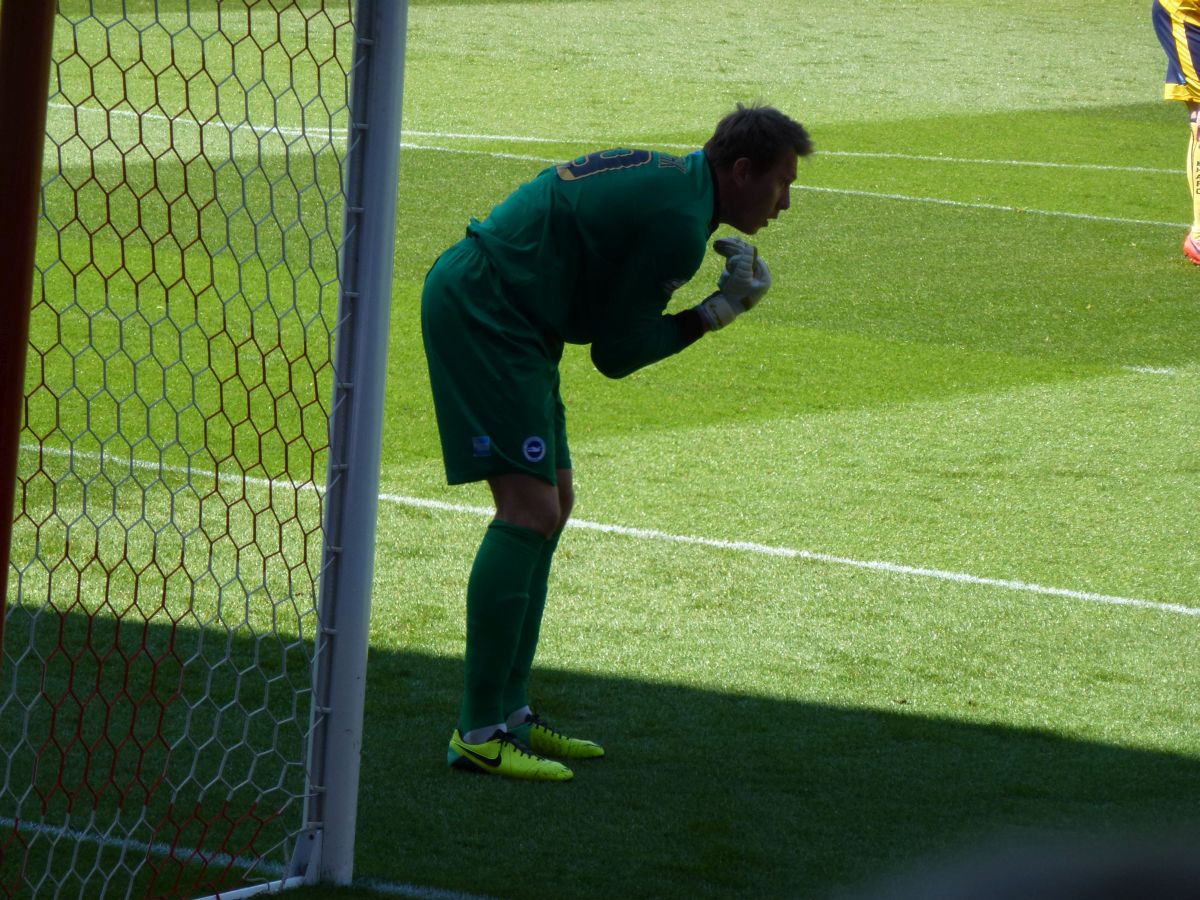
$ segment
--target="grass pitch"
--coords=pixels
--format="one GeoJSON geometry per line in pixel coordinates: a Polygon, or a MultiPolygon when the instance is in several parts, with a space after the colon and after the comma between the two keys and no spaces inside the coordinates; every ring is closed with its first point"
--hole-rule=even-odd
{"type": "MultiPolygon", "coordinates": [[[[382,505],[358,875],[493,896],[518,896],[531,876],[571,896],[822,896],[1005,834],[1195,824],[1185,799],[1200,785],[1200,745],[1189,723],[1196,714],[1197,584],[1200,280],[1177,250],[1190,214],[1182,171],[1187,132],[1182,108],[1158,101],[1163,63],[1144,9],[1101,3],[1083,29],[1070,3],[899,3],[860,12],[816,3],[760,3],[750,17],[689,3],[666,11],[612,3],[414,5],[411,17],[389,423],[383,483],[398,496],[382,505]],[[734,327],[618,384],[594,374],[583,351],[568,351],[564,376],[582,526],[566,533],[554,576],[535,694],[548,716],[606,742],[611,755],[560,791],[447,777],[438,755],[457,703],[464,579],[485,515],[412,506],[412,498],[483,508],[485,491],[443,488],[420,350],[417,305],[423,271],[464,226],[548,162],[609,145],[694,148],[737,99],[774,102],[810,127],[819,152],[802,165],[789,212],[756,239],[776,278],[768,300],[734,327]],[[682,33],[714,36],[699,56],[682,33]]],[[[716,268],[679,293],[680,306],[700,298],[716,268]]]]}

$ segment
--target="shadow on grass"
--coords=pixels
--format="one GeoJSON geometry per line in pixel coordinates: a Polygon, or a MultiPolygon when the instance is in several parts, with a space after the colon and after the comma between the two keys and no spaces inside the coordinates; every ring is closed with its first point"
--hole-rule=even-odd
{"type": "Polygon", "coordinates": [[[304,640],[257,633],[246,622],[232,624],[228,631],[195,627],[193,613],[159,608],[147,622],[139,612],[85,614],[77,603],[70,612],[10,603],[6,612],[0,687],[0,898],[135,896],[148,898],[193,897],[270,878],[283,869],[302,823],[312,646],[304,640]]]}
{"type": "MultiPolygon", "coordinates": [[[[607,759],[579,762],[571,784],[516,783],[447,771],[443,755],[459,699],[461,660],[373,649],[369,669],[355,872],[357,879],[513,898],[549,892],[562,897],[822,897],[950,849],[977,844],[1005,831],[1048,833],[1194,826],[1200,786],[1200,759],[1073,741],[1043,733],[931,719],[908,713],[837,708],[550,670],[535,673],[537,701],[555,722],[606,744],[607,759]]],[[[84,892],[130,882],[139,896],[193,896],[279,872],[301,811],[290,753],[302,754],[307,684],[297,659],[303,647],[245,635],[220,635],[221,652],[209,654],[210,631],[49,614],[40,627],[6,628],[4,678],[12,692],[0,718],[6,763],[0,812],[0,896],[38,896],[58,878],[88,879],[84,892]],[[115,714],[133,704],[155,709],[151,741],[139,714],[115,714]],[[252,769],[267,795],[241,789],[252,769]],[[159,679],[146,680],[150,659],[158,658],[159,679]],[[69,655],[71,666],[33,664],[69,655]],[[91,817],[89,798],[100,799],[101,817],[91,817]],[[172,751],[154,754],[158,741],[172,751]]]]}
{"type": "Polygon", "coordinates": [[[955,848],[976,846],[1003,833],[1039,834],[1190,826],[1197,821],[1194,800],[1200,793],[1200,759],[1062,739],[1045,733],[925,718],[912,714],[826,707],[553,671],[535,672],[537,700],[554,721],[607,745],[607,759],[575,763],[576,778],[568,784],[515,783],[449,772],[443,752],[457,710],[461,662],[402,653],[373,652],[370,662],[355,877],[513,898],[548,892],[565,897],[822,897],[955,848]]]}

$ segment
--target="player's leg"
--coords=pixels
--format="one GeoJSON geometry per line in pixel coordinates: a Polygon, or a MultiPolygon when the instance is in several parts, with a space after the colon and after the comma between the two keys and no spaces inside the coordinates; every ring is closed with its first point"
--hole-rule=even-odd
{"type": "Polygon", "coordinates": [[[530,706],[529,685],[548,593],[549,576],[555,551],[574,502],[572,469],[564,468],[557,471],[559,507],[561,511],[558,527],[548,538],[542,548],[541,556],[533,571],[525,617],[517,650],[504,692],[507,728],[537,754],[572,759],[598,757],[603,755],[603,749],[592,741],[569,737],[555,730],[537,715],[530,706]]]}
{"type": "Polygon", "coordinates": [[[498,503],[498,517],[486,528],[468,579],[464,687],[458,722],[446,754],[449,764],[508,776],[561,781],[572,776],[566,766],[534,756],[506,735],[503,692],[520,637],[533,570],[541,556],[546,534],[554,531],[559,515],[553,463],[545,461],[547,441],[539,437],[553,430],[552,379],[557,367],[537,331],[513,314],[486,260],[465,241],[445,253],[428,275],[422,297],[422,323],[432,391],[448,481],[454,484],[488,479],[498,503]]]}
{"type": "MultiPolygon", "coordinates": [[[[561,535],[574,506],[573,473],[566,427],[566,409],[561,397],[559,380],[556,376],[553,384],[554,420],[553,460],[555,466],[557,502],[557,518],[549,532],[530,582],[529,599],[517,652],[505,687],[504,706],[507,723],[512,727],[522,724],[529,707],[529,680],[540,634],[541,625],[547,598],[550,572],[561,535]]],[[[504,498],[496,496],[498,509],[504,498]]]]}
{"type": "Polygon", "coordinates": [[[1187,158],[1187,172],[1193,207],[1193,224],[1183,243],[1183,253],[1194,263],[1200,266],[1200,102],[1188,101],[1190,131],[1187,158]]]}
{"type": "Polygon", "coordinates": [[[555,552],[574,501],[571,469],[559,469],[557,475],[557,486],[560,514],[557,526],[542,545],[540,556],[532,572],[529,588],[529,597],[516,654],[504,690],[504,706],[506,721],[510,728],[522,723],[529,704],[529,681],[536,652],[549,588],[549,578],[555,552]]]}
{"type": "Polygon", "coordinates": [[[529,590],[534,571],[541,560],[546,539],[539,531],[497,518],[489,524],[476,554],[468,580],[466,602],[466,638],[464,688],[458,723],[459,730],[466,742],[473,743],[489,738],[495,730],[505,730],[504,690],[517,654],[529,602],[529,590]]]}
{"type": "Polygon", "coordinates": [[[529,685],[548,593],[549,576],[556,548],[573,503],[572,474],[571,469],[561,469],[558,473],[559,502],[562,511],[559,528],[543,544],[541,555],[533,571],[524,621],[516,652],[504,692],[505,723],[508,730],[536,754],[566,759],[596,758],[604,755],[603,747],[593,741],[565,735],[540,717],[530,705],[529,685]]]}
{"type": "MultiPolygon", "coordinates": [[[[561,529],[547,540],[530,586],[529,602],[518,648],[505,690],[504,703],[507,729],[537,754],[565,759],[597,758],[604,755],[603,747],[592,741],[562,734],[531,708],[529,687],[548,591],[548,578],[561,529]]],[[[565,510],[569,511],[571,502],[570,485],[571,470],[566,469],[559,472],[560,495],[565,510]]],[[[562,519],[564,526],[567,518],[565,512],[562,519]]]]}
{"type": "Polygon", "coordinates": [[[497,501],[497,518],[489,525],[476,556],[468,583],[464,689],[458,726],[448,746],[448,762],[453,766],[466,766],[503,775],[534,780],[566,780],[572,776],[567,768],[529,752],[525,745],[512,741],[505,722],[503,700],[506,681],[520,646],[534,570],[540,565],[547,540],[543,533],[557,517],[557,496],[554,486],[528,475],[511,474],[488,479],[497,501]]]}
{"type": "Polygon", "coordinates": [[[566,409],[561,397],[559,377],[556,373],[553,383],[554,417],[554,435],[553,444],[559,516],[554,530],[548,537],[530,583],[529,601],[516,656],[505,688],[504,705],[507,726],[523,742],[534,749],[535,753],[563,758],[586,758],[604,755],[601,747],[590,741],[568,737],[548,726],[530,707],[529,685],[548,594],[549,578],[559,540],[574,506],[573,472],[566,426],[566,409]]]}
{"type": "MultiPolygon", "coordinates": [[[[573,501],[571,469],[557,470],[555,485],[528,473],[505,473],[488,478],[497,512],[471,574],[468,590],[467,671],[459,733],[464,741],[510,730],[507,701],[514,671],[523,673],[523,691],[527,689],[529,673],[538,640],[554,550],[573,501]],[[502,543],[493,540],[493,531],[508,536],[502,543]]],[[[532,744],[525,728],[516,747],[525,752],[532,744]]],[[[542,759],[538,748],[526,754],[529,761],[542,759]]],[[[463,753],[452,741],[451,753],[463,753]]],[[[528,710],[527,699],[520,703],[528,710]]]]}
{"type": "Polygon", "coordinates": [[[1200,265],[1200,155],[1197,151],[1200,99],[1200,53],[1193,50],[1200,47],[1200,22],[1181,10],[1173,14],[1156,1],[1152,8],[1152,17],[1157,37],[1167,58],[1167,66],[1164,82],[1164,99],[1187,103],[1189,111],[1189,129],[1186,168],[1189,190],[1193,205],[1193,224],[1183,242],[1183,253],[1194,262],[1200,265]]]}
{"type": "Polygon", "coordinates": [[[527,669],[535,652],[550,563],[564,517],[560,497],[571,493],[568,469],[566,485],[554,485],[526,473],[507,473],[487,479],[498,511],[478,551],[468,584],[464,690],[458,727],[447,751],[450,764],[486,762],[493,750],[498,767],[510,763],[515,770],[498,773],[541,780],[566,780],[561,772],[547,768],[550,762],[528,751],[528,735],[522,734],[523,742],[515,745],[509,740],[505,701],[514,669],[527,669]],[[541,583],[536,597],[531,595],[532,584],[541,583]],[[523,755],[513,758],[514,749],[523,755]]]}
{"type": "Polygon", "coordinates": [[[480,547],[468,582],[466,676],[459,728],[465,740],[489,737],[492,731],[507,729],[507,698],[512,671],[533,660],[545,596],[546,577],[562,519],[560,492],[562,488],[526,473],[507,473],[488,478],[497,513],[480,547]],[[543,585],[536,599],[531,594],[531,586],[538,582],[543,585]],[[531,635],[528,622],[536,623],[531,635]]]}

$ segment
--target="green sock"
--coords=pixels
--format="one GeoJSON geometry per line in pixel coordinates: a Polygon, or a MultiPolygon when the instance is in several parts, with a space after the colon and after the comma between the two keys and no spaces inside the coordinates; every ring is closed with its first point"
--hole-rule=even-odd
{"type": "Polygon", "coordinates": [[[561,535],[561,530],[545,540],[536,564],[533,569],[529,586],[529,597],[517,649],[503,695],[503,707],[506,717],[513,712],[529,705],[528,690],[533,660],[536,652],[548,590],[548,581],[554,554],[561,535]]]}
{"type": "Polygon", "coordinates": [[[539,565],[545,538],[535,531],[496,520],[490,523],[477,553],[468,583],[464,692],[459,719],[460,733],[504,722],[504,687],[521,639],[522,626],[529,600],[529,588],[533,572],[539,565]]]}

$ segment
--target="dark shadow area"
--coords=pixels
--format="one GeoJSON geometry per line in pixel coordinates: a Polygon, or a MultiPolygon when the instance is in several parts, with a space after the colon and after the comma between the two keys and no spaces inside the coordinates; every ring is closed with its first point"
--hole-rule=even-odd
{"type": "Polygon", "coordinates": [[[607,759],[575,763],[576,778],[568,784],[527,784],[451,772],[444,766],[444,750],[459,702],[461,661],[375,650],[370,658],[355,877],[510,898],[546,893],[562,897],[826,897],[957,849],[984,846],[1002,834],[1029,839],[1076,832],[1129,832],[1196,825],[1200,759],[1069,740],[1046,733],[926,718],[917,715],[796,703],[555,671],[535,671],[536,703],[557,722],[607,745],[607,759]]]}
{"type": "MultiPolygon", "coordinates": [[[[514,0],[410,0],[410,5],[416,7],[465,6],[480,6],[507,3],[511,4],[514,0]]],[[[570,1],[568,0],[519,0],[521,5],[561,5],[570,1]]]]}
{"type": "MultiPolygon", "coordinates": [[[[1036,840],[1041,835],[1193,827],[1199,823],[1200,759],[1064,739],[1050,734],[886,712],[789,702],[561,671],[535,673],[536,702],[563,727],[606,744],[607,759],[575,763],[576,778],[568,784],[530,784],[450,772],[443,757],[460,696],[461,660],[374,649],[369,664],[355,879],[516,899],[547,892],[559,897],[829,897],[920,861],[985,844],[1001,833],[1036,840]]],[[[72,883],[81,897],[131,888],[136,896],[194,896],[223,888],[250,882],[278,876],[281,848],[300,821],[295,765],[308,715],[302,644],[244,632],[217,636],[207,630],[57,615],[32,628],[9,613],[3,677],[7,697],[0,720],[5,775],[0,842],[0,896],[31,897],[30,884],[72,883]],[[51,661],[42,675],[31,663],[37,656],[51,661]],[[259,797],[246,783],[250,774],[266,793],[259,797]],[[190,716],[193,737],[180,738],[190,716]]]]}
{"type": "Polygon", "coordinates": [[[196,627],[192,612],[156,610],[148,621],[136,613],[95,615],[10,604],[6,613],[0,683],[0,898],[131,896],[150,898],[194,897],[278,877],[301,827],[311,680],[311,644],[293,637],[277,638],[242,621],[224,630],[196,627]]]}

